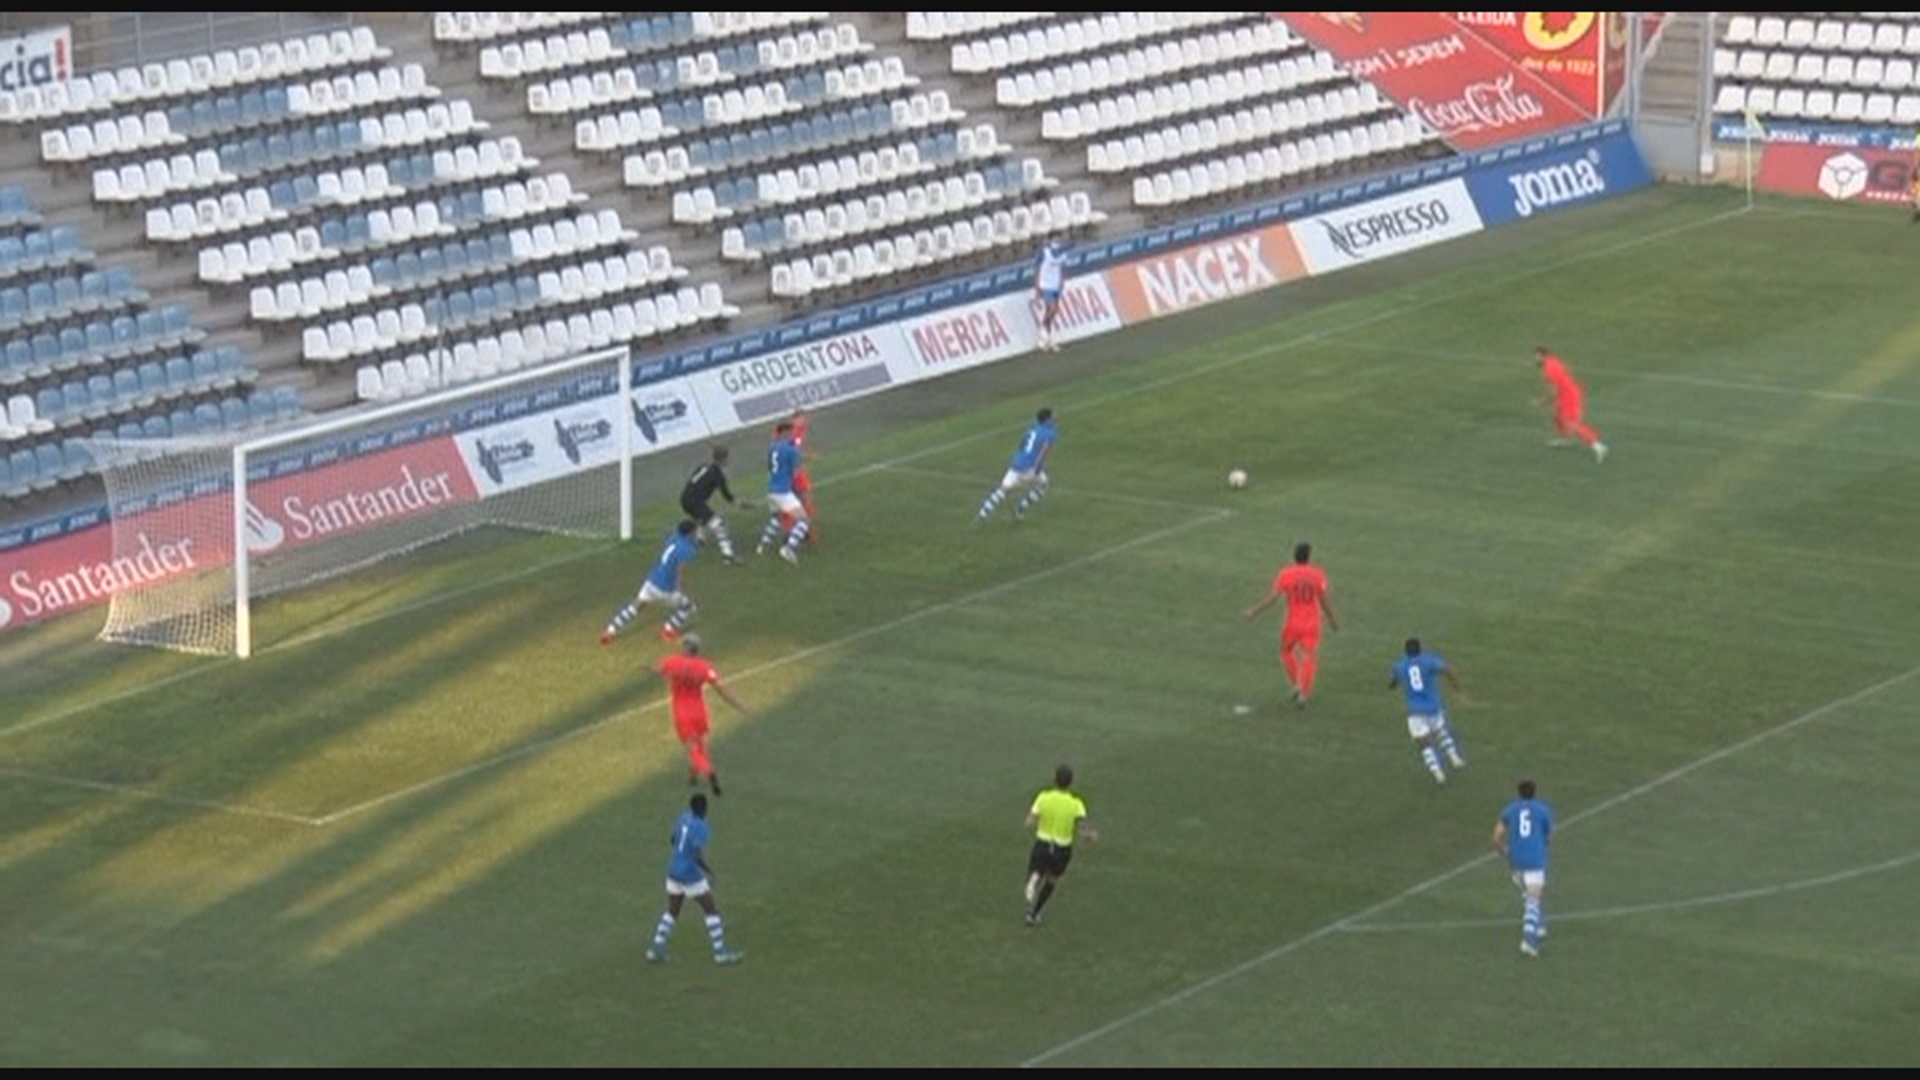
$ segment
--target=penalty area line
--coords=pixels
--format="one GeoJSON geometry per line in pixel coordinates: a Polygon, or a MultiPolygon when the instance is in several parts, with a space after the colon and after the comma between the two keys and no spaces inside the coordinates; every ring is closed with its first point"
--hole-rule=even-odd
{"type": "MultiPolygon", "coordinates": [[[[1199,996],[1314,943],[1346,931],[1399,904],[1495,860],[1495,853],[1490,851],[1433,876],[1379,902],[1327,924],[1052,1047],[1019,1063],[1022,1068],[1036,1067],[1116,1033],[1140,1021],[1199,996]]],[[[1720,761],[1810,724],[1828,715],[1920,676],[1920,664],[1700,757],[1566,818],[1559,827],[1565,828],[1620,807],[1720,761]]]]}
{"type": "Polygon", "coordinates": [[[320,819],[288,812],[167,794],[127,785],[0,766],[0,778],[34,782],[75,788],[178,807],[213,811],[229,815],[314,827],[324,824],[320,819]]]}
{"type": "MultiPolygon", "coordinates": [[[[1229,511],[1214,511],[1104,547],[1088,554],[879,623],[820,644],[803,648],[738,672],[729,679],[739,683],[914,624],[1161,541],[1228,516],[1229,511]]],[[[642,706],[626,709],[562,733],[524,745],[468,765],[318,817],[313,823],[324,827],[510,762],[533,756],[606,727],[661,710],[666,701],[662,697],[642,706]]]]}
{"type": "MultiPolygon", "coordinates": [[[[1920,861],[1920,850],[1893,858],[1803,879],[1681,899],[1556,913],[1551,916],[1553,923],[1607,920],[1643,915],[1675,913],[1739,902],[1763,899],[1841,884],[1897,870],[1920,861]]],[[[1341,929],[1347,933],[1394,933],[1511,928],[1515,920],[1510,917],[1499,918],[1361,923],[1348,924],[1341,929]]]]}

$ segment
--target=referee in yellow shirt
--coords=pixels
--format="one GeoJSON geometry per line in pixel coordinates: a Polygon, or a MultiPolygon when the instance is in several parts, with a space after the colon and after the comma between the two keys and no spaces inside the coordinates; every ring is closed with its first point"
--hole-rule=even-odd
{"type": "Polygon", "coordinates": [[[1056,767],[1053,787],[1038,793],[1026,817],[1026,825],[1035,831],[1036,838],[1030,854],[1025,896],[1030,906],[1024,921],[1030,928],[1039,925],[1041,913],[1071,861],[1075,839],[1097,840],[1097,832],[1087,820],[1087,809],[1083,800],[1071,790],[1074,777],[1072,767],[1063,764],[1056,767]]]}

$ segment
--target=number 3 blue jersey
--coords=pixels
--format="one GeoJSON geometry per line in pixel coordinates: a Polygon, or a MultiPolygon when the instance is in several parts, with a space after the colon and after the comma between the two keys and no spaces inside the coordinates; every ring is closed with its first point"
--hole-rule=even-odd
{"type": "Polygon", "coordinates": [[[1553,815],[1547,804],[1537,799],[1520,799],[1511,803],[1502,811],[1500,820],[1504,824],[1508,846],[1510,868],[1514,870],[1545,870],[1547,866],[1549,840],[1553,825],[1553,815]]]}
{"type": "Polygon", "coordinates": [[[1447,670],[1446,662],[1436,654],[1423,653],[1403,657],[1393,666],[1393,680],[1404,691],[1409,715],[1436,715],[1445,711],[1439,683],[1440,675],[1447,670]]]}
{"type": "Polygon", "coordinates": [[[787,495],[793,492],[794,476],[800,466],[801,458],[800,450],[792,440],[782,438],[772,444],[769,454],[769,474],[768,493],[776,495],[787,495]]]}
{"type": "Polygon", "coordinates": [[[1027,432],[1011,460],[1011,469],[1023,472],[1033,470],[1041,465],[1048,450],[1057,438],[1056,428],[1051,421],[1034,424],[1027,432]]]}

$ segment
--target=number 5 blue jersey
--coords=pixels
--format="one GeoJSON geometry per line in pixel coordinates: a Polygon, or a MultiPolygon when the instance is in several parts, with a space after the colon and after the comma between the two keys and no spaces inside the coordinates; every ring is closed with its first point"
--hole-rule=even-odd
{"type": "Polygon", "coordinates": [[[1547,804],[1537,799],[1519,799],[1511,803],[1502,811],[1500,819],[1505,827],[1510,868],[1514,870],[1545,870],[1547,866],[1549,841],[1553,826],[1553,815],[1547,804]]]}
{"type": "Polygon", "coordinates": [[[1033,470],[1042,464],[1046,454],[1057,438],[1057,430],[1051,421],[1034,424],[1027,432],[1020,445],[1012,457],[1010,466],[1013,470],[1023,472],[1033,470]]]}
{"type": "Polygon", "coordinates": [[[1393,680],[1404,692],[1410,715],[1436,715],[1445,711],[1439,683],[1440,675],[1448,670],[1444,659],[1435,654],[1422,653],[1403,657],[1393,666],[1393,680]]]}
{"type": "Polygon", "coordinates": [[[790,439],[782,438],[772,444],[769,454],[769,474],[768,493],[776,495],[787,495],[793,492],[794,476],[801,464],[801,454],[797,445],[790,439]]]}

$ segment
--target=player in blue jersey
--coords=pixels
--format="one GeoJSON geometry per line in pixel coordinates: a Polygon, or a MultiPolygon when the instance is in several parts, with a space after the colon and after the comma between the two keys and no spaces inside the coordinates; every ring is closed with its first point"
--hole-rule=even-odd
{"type": "Polygon", "coordinates": [[[1041,349],[1058,352],[1059,347],[1054,338],[1054,328],[1064,287],[1065,247],[1058,242],[1049,242],[1043,248],[1035,269],[1034,303],[1037,307],[1036,319],[1038,344],[1041,349]]]}
{"type": "Polygon", "coordinates": [[[802,466],[802,452],[794,436],[794,423],[788,419],[776,427],[768,458],[768,499],[771,515],[762,533],[756,552],[763,555],[778,540],[784,519],[793,522],[778,555],[791,564],[798,565],[798,550],[806,541],[810,531],[811,522],[803,502],[795,487],[795,478],[802,466]]]}
{"type": "Polygon", "coordinates": [[[1550,839],[1554,823],[1551,809],[1536,797],[1536,784],[1529,779],[1518,784],[1518,798],[1502,810],[1493,833],[1493,844],[1507,860],[1513,879],[1523,894],[1523,935],[1520,949],[1527,956],[1538,956],[1541,942],[1548,935],[1543,898],[1550,839]]]}
{"type": "Polygon", "coordinates": [[[705,794],[694,794],[689,800],[689,809],[681,814],[670,837],[672,852],[669,859],[666,882],[666,907],[657,924],[645,959],[656,964],[666,959],[668,942],[686,899],[692,898],[705,914],[705,924],[715,963],[723,965],[735,964],[743,959],[743,954],[727,949],[724,940],[723,922],[712,889],[713,873],[704,855],[710,836],[707,820],[708,802],[705,794]]]}
{"type": "Polygon", "coordinates": [[[616,613],[600,636],[600,644],[608,646],[644,606],[661,600],[672,607],[671,613],[660,629],[660,637],[670,642],[679,638],[698,607],[683,589],[684,568],[697,554],[696,534],[700,526],[691,519],[684,519],[666,538],[664,545],[635,598],[616,613]]]}
{"type": "Polygon", "coordinates": [[[1439,755],[1444,754],[1449,765],[1457,771],[1466,765],[1450,728],[1439,684],[1443,677],[1457,692],[1459,684],[1450,666],[1437,654],[1423,652],[1419,638],[1409,638],[1405,643],[1405,656],[1394,664],[1388,687],[1404,690],[1408,710],[1407,723],[1409,735],[1420,748],[1423,761],[1437,784],[1445,784],[1447,777],[1439,755]]]}
{"type": "Polygon", "coordinates": [[[1046,461],[1058,436],[1051,408],[1042,408],[1037,412],[1034,424],[1024,434],[998,487],[985,498],[978,511],[976,521],[983,521],[993,514],[1013,490],[1025,488],[1014,509],[1015,520],[1023,518],[1026,511],[1045,495],[1049,481],[1045,469],[1046,461]]]}

